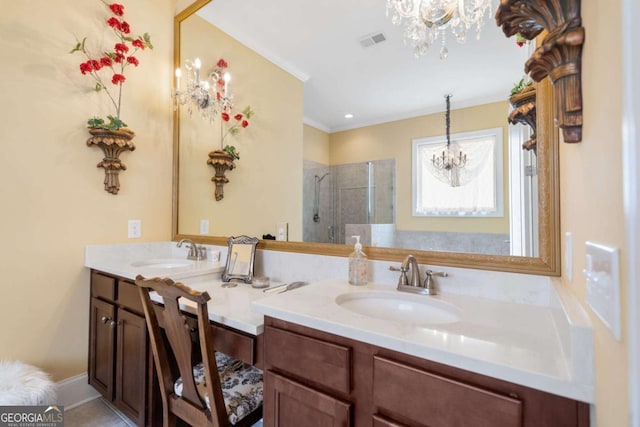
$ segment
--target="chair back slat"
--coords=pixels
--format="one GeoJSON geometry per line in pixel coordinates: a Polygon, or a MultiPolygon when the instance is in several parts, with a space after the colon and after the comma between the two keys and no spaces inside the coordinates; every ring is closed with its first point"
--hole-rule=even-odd
{"type": "MultiPolygon", "coordinates": [[[[175,415],[190,424],[205,427],[228,427],[230,424],[221,385],[213,342],[214,333],[209,320],[207,302],[211,299],[207,292],[198,292],[181,283],[176,283],[168,278],[160,278],[146,279],[139,275],[136,281],[143,304],[149,332],[154,359],[160,385],[163,404],[163,426],[167,427],[176,425],[175,415]],[[180,307],[180,298],[196,303],[198,346],[194,345],[193,331],[180,307]],[[204,394],[199,394],[193,372],[194,360],[202,361],[204,369],[205,387],[211,410],[207,407],[204,394]],[[156,310],[149,294],[153,290],[163,299],[164,310],[156,310]],[[174,383],[177,379],[176,366],[182,379],[182,392],[180,397],[174,393],[174,383]],[[174,360],[168,359],[171,354],[174,360]]],[[[259,419],[262,413],[261,408],[242,419],[239,425],[249,426],[259,419]]]]}
{"type": "MultiPolygon", "coordinates": [[[[136,277],[136,283],[143,292],[143,301],[148,298],[148,304],[152,304],[148,294],[150,289],[154,291],[162,298],[164,306],[163,319],[164,331],[175,360],[183,384],[182,397],[201,410],[207,410],[206,401],[198,392],[193,372],[193,362],[194,358],[190,327],[180,310],[179,299],[184,298],[204,307],[206,313],[206,304],[210,297],[206,292],[197,292],[180,283],[175,283],[170,278],[160,279],[145,279],[141,276],[136,277]]],[[[156,358],[166,360],[167,353],[159,328],[151,327],[152,341],[160,344],[151,347],[156,357],[156,350],[161,354],[156,358]]],[[[170,396],[173,392],[174,375],[170,374],[161,386],[170,396]]],[[[151,321],[159,324],[152,306],[149,311],[154,313],[151,317],[151,321]]],[[[157,368],[158,372],[162,369],[170,369],[168,363],[165,367],[157,368]]],[[[217,368],[214,357],[214,364],[213,369],[217,374],[217,368]]],[[[145,312],[147,308],[145,303],[145,312]]]]}

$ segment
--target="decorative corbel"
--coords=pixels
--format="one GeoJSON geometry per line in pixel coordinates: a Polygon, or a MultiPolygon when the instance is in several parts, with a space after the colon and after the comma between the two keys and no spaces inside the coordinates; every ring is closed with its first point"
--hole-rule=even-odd
{"type": "Polygon", "coordinates": [[[523,149],[536,151],[537,140],[536,137],[536,116],[536,89],[534,85],[531,85],[519,93],[512,95],[509,100],[513,108],[508,118],[509,124],[514,124],[519,123],[527,125],[532,129],[532,133],[530,139],[523,144],[523,149]]]}
{"type": "Polygon", "coordinates": [[[555,125],[562,129],[564,142],[580,142],[582,138],[582,113],[581,64],[582,47],[584,43],[585,31],[582,25],[580,11],[580,0],[501,0],[496,16],[497,25],[501,26],[506,36],[510,37],[518,33],[528,40],[532,40],[545,29],[547,33],[542,42],[525,65],[525,72],[529,74],[534,81],[538,82],[548,76],[554,86],[554,94],[556,110],[555,125]]]}
{"type": "Polygon", "coordinates": [[[215,200],[220,202],[224,197],[224,185],[230,181],[226,176],[226,172],[235,169],[235,164],[233,156],[222,150],[216,150],[209,153],[207,163],[213,167],[215,171],[215,176],[210,179],[215,185],[215,200]]]}
{"type": "Polygon", "coordinates": [[[89,133],[93,136],[87,140],[87,146],[95,145],[102,149],[104,156],[103,160],[97,164],[97,167],[104,169],[105,173],[104,186],[106,191],[115,195],[118,193],[120,187],[119,178],[119,172],[127,169],[125,165],[119,158],[120,154],[124,151],[135,151],[135,146],[132,141],[135,135],[135,133],[127,129],[121,129],[113,131],[102,129],[89,129],[89,133]]]}

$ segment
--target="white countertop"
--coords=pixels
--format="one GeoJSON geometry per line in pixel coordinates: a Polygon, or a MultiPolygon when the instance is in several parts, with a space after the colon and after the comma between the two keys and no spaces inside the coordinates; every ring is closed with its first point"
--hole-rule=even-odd
{"type": "MultiPolygon", "coordinates": [[[[252,311],[250,303],[267,295],[262,290],[254,288],[249,284],[239,283],[234,288],[222,288],[221,274],[224,269],[224,264],[216,260],[192,261],[186,260],[186,248],[179,248],[172,242],[87,246],[85,253],[85,267],[133,280],[139,274],[148,277],[167,277],[185,284],[198,291],[207,291],[211,297],[208,306],[210,320],[253,335],[260,335],[263,330],[263,316],[252,311]],[[147,264],[155,262],[171,267],[158,268],[147,264]]],[[[180,305],[186,311],[196,314],[195,305],[187,301],[180,305]]],[[[152,300],[162,302],[157,294],[151,293],[152,300]]],[[[277,282],[273,281],[271,286],[277,286],[277,282]]]]}
{"type": "MultiPolygon", "coordinates": [[[[210,320],[247,333],[253,335],[263,334],[264,324],[264,316],[252,310],[252,303],[268,296],[262,289],[253,288],[251,284],[237,283],[237,287],[229,288],[223,288],[221,279],[204,276],[183,279],[179,281],[195,290],[208,292],[211,298],[207,306],[210,320]]],[[[196,313],[195,303],[181,299],[180,308],[195,315],[196,313]]],[[[159,296],[154,292],[150,294],[153,301],[162,302],[159,296]]],[[[272,283],[276,287],[279,283],[272,283]]]]}
{"type": "Polygon", "coordinates": [[[216,259],[210,259],[199,261],[187,260],[187,247],[177,248],[175,244],[171,242],[107,245],[97,245],[87,246],[85,250],[85,267],[91,268],[132,280],[139,274],[148,277],[170,277],[175,280],[206,275],[213,277],[220,277],[225,268],[224,263],[216,259]],[[158,267],[163,265],[172,267],[158,267]]]}
{"type": "Polygon", "coordinates": [[[580,365],[584,364],[576,354],[569,355],[561,341],[568,338],[565,329],[579,337],[581,325],[571,325],[563,307],[548,307],[513,303],[449,293],[431,296],[402,293],[404,298],[431,299],[437,303],[450,304],[456,307],[461,320],[451,323],[420,325],[366,316],[346,309],[335,303],[338,295],[377,291],[390,297],[399,293],[394,286],[370,284],[363,287],[350,286],[345,280],[325,280],[296,290],[253,301],[253,309],[261,314],[386,348],[559,395],[590,403],[594,403],[594,386],[580,374],[580,365]]]}

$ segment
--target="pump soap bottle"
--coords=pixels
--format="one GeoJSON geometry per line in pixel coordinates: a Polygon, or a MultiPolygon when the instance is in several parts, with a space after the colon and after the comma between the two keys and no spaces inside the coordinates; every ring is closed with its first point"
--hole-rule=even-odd
{"type": "Polygon", "coordinates": [[[349,257],[349,284],[354,285],[366,285],[368,281],[368,260],[366,255],[362,250],[362,245],[360,242],[360,236],[352,236],[356,241],[354,252],[351,253],[349,257]]]}

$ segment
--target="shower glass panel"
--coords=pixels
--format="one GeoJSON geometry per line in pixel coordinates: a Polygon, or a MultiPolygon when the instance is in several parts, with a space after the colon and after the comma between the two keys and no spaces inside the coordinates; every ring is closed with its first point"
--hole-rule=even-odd
{"type": "Polygon", "coordinates": [[[362,226],[372,224],[393,224],[395,219],[394,207],[395,193],[395,159],[329,166],[309,161],[304,162],[303,231],[303,240],[309,242],[350,244],[350,233],[365,235],[363,243],[368,245],[372,244],[370,229],[362,226]]]}

